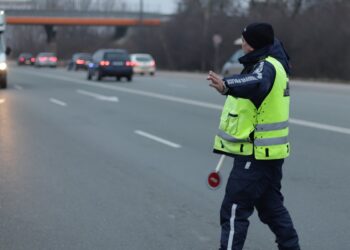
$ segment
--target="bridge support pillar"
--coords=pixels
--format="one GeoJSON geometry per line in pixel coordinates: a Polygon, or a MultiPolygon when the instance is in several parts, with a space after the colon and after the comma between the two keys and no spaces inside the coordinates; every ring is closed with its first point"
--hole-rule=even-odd
{"type": "Polygon", "coordinates": [[[55,40],[56,36],[56,30],[54,26],[52,25],[46,25],[44,26],[46,33],[47,39],[47,43],[49,44],[55,40]]]}
{"type": "Polygon", "coordinates": [[[124,37],[126,34],[128,30],[128,27],[126,26],[117,26],[116,25],[115,30],[113,38],[114,40],[118,40],[124,37]]]}

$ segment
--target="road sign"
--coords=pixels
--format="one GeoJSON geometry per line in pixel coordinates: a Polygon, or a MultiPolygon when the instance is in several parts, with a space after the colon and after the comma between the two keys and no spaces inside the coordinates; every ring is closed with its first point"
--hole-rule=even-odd
{"type": "Polygon", "coordinates": [[[218,34],[214,34],[212,40],[213,38],[213,43],[215,47],[218,47],[222,42],[222,36],[218,34]]]}
{"type": "Polygon", "coordinates": [[[207,181],[209,188],[214,189],[218,189],[220,187],[221,183],[221,178],[220,174],[214,171],[215,172],[211,172],[208,176],[208,180],[207,181]]]}

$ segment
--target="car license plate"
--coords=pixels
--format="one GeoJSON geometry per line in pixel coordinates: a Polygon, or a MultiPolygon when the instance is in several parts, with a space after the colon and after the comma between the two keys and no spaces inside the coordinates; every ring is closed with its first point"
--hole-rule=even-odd
{"type": "Polygon", "coordinates": [[[112,65],[115,66],[122,66],[123,64],[124,63],[119,61],[117,62],[113,62],[112,65]]]}

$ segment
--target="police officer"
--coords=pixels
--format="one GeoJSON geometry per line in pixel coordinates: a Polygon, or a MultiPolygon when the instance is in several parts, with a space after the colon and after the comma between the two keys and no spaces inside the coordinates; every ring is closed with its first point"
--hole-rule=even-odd
{"type": "Polygon", "coordinates": [[[288,139],[288,125],[290,101],[288,80],[289,70],[289,58],[281,42],[274,38],[274,32],[272,26],[267,23],[252,23],[245,28],[242,33],[242,49],[246,54],[238,60],[245,66],[240,75],[235,75],[223,79],[215,73],[210,71],[207,79],[212,87],[222,94],[227,96],[221,116],[218,133],[215,137],[214,152],[234,157],[234,164],[228,180],[220,213],[221,235],[221,250],[231,249],[238,250],[242,249],[245,241],[249,224],[248,219],[256,208],[259,217],[262,222],[267,224],[276,237],[276,242],[279,250],[299,250],[298,237],[290,216],[283,204],[283,197],[281,193],[282,166],[285,158],[289,156],[290,146],[288,139]]]}

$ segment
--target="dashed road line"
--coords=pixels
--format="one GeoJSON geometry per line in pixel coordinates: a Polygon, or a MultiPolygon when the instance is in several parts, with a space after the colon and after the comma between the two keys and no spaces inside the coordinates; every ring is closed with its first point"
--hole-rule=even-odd
{"type": "Polygon", "coordinates": [[[58,105],[63,106],[67,106],[67,104],[65,102],[58,100],[54,98],[50,98],[50,102],[51,102],[58,105]]]}
{"type": "Polygon", "coordinates": [[[92,92],[87,91],[78,89],[77,92],[77,93],[88,96],[92,97],[98,100],[113,102],[119,102],[119,99],[115,96],[106,96],[92,92]]]}
{"type": "Polygon", "coordinates": [[[140,130],[135,130],[134,132],[139,135],[147,138],[158,142],[174,148],[181,148],[181,145],[175,143],[164,139],[154,135],[148,133],[140,130]]]}

